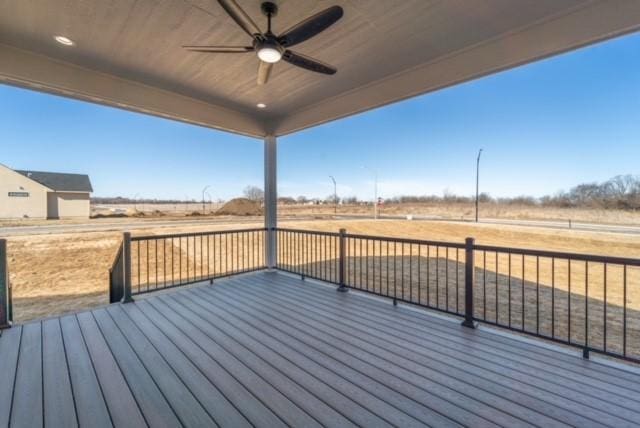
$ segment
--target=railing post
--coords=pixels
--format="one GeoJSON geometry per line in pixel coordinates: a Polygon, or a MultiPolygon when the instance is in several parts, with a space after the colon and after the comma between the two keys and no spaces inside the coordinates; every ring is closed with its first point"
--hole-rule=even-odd
{"type": "Polygon", "coordinates": [[[471,328],[476,328],[477,325],[474,321],[474,298],[473,294],[474,278],[475,267],[474,262],[474,238],[466,238],[465,243],[465,318],[461,325],[471,328]]]}
{"type": "Polygon", "coordinates": [[[0,239],[0,329],[10,328],[12,319],[11,296],[7,258],[7,243],[5,239],[0,239]]]}
{"type": "Polygon", "coordinates": [[[346,271],[346,229],[342,228],[339,232],[339,286],[336,291],[342,292],[346,292],[350,289],[346,285],[346,277],[345,279],[346,271]]]}
{"type": "Polygon", "coordinates": [[[124,277],[124,292],[123,303],[128,303],[133,302],[132,293],[131,286],[132,288],[131,279],[131,236],[130,232],[124,232],[123,237],[123,255],[124,267],[123,271],[124,277]]]}

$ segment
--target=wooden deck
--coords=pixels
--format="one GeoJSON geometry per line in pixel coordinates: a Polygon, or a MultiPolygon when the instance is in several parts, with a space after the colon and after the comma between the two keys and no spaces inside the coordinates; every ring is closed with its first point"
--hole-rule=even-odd
{"type": "Polygon", "coordinates": [[[623,427],[640,426],[640,375],[482,329],[470,330],[443,318],[352,293],[337,293],[331,288],[278,273],[262,272],[220,280],[212,286],[192,287],[82,313],[18,326],[5,331],[0,339],[0,427],[47,427],[230,426],[310,426],[480,426],[600,426],[623,427]]]}

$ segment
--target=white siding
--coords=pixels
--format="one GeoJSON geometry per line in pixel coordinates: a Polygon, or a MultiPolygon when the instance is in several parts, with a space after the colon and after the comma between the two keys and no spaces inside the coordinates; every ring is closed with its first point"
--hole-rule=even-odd
{"type": "Polygon", "coordinates": [[[44,186],[0,164],[0,218],[47,218],[47,193],[48,189],[44,186]],[[16,196],[10,197],[9,192],[14,192],[29,195],[25,197],[16,196]]]}

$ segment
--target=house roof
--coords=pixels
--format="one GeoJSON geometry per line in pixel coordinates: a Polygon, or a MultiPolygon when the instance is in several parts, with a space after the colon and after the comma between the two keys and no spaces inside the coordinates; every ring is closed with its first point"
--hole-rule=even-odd
{"type": "MultiPolygon", "coordinates": [[[[393,2],[377,0],[314,0],[278,1],[280,9],[272,24],[277,34],[307,17],[335,4],[343,6],[345,16],[318,36],[296,46],[294,50],[338,67],[333,77],[310,72],[282,63],[275,64],[269,83],[260,87],[256,83],[258,61],[254,54],[207,54],[184,51],[182,44],[247,45],[249,38],[214,0],[167,1],[127,0],[106,3],[102,0],[0,1],[0,81],[39,90],[256,137],[286,134],[575,49],[640,29],[640,0],[466,0],[406,0],[393,2]],[[75,41],[75,46],[62,46],[54,41],[54,35],[63,35],[75,41]],[[264,103],[268,108],[258,110],[255,104],[264,103]]],[[[262,29],[266,24],[258,0],[236,0],[262,29]]]]}
{"type": "Polygon", "coordinates": [[[59,173],[35,171],[15,170],[16,172],[25,176],[55,191],[80,192],[93,192],[92,186],[88,175],[82,174],[77,174],[59,173]]]}

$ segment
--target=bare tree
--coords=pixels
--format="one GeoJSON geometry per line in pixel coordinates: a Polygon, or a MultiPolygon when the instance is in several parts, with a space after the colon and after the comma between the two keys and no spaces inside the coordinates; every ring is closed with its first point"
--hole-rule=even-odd
{"type": "Polygon", "coordinates": [[[258,202],[262,202],[264,199],[264,191],[260,188],[256,186],[249,185],[243,190],[243,194],[247,199],[258,202]]]}

